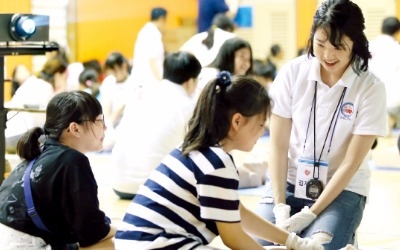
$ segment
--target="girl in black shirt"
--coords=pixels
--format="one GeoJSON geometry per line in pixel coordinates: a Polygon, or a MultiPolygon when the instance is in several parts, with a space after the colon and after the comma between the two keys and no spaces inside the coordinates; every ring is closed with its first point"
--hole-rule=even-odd
{"type": "Polygon", "coordinates": [[[88,159],[84,153],[95,151],[101,151],[105,128],[101,105],[93,96],[83,91],[60,92],[49,102],[46,112],[46,121],[43,129],[37,127],[25,133],[18,143],[17,152],[24,161],[18,165],[0,187],[0,231],[2,235],[0,242],[0,249],[20,248],[25,249],[47,249],[48,245],[53,249],[67,249],[90,246],[96,248],[98,243],[113,249],[112,238],[115,232],[108,217],[99,208],[99,203],[97,195],[97,185],[88,159]],[[24,191],[24,177],[28,164],[35,159],[30,172],[30,181],[32,197],[36,211],[48,231],[38,228],[28,214],[24,191]],[[45,138],[44,145],[39,142],[43,134],[45,138]]]}

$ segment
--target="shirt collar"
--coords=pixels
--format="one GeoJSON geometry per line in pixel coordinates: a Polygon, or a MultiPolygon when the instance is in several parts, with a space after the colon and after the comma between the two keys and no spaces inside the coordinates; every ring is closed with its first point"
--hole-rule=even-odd
{"type": "Polygon", "coordinates": [[[169,85],[171,89],[174,89],[182,95],[185,96],[190,97],[184,88],[181,84],[175,83],[171,81],[166,79],[162,79],[160,84],[169,85]]]}
{"type": "MultiPolygon", "coordinates": [[[[309,72],[308,79],[309,81],[313,81],[322,82],[320,73],[320,69],[321,65],[317,58],[313,57],[309,60],[311,60],[311,67],[309,72]]],[[[350,64],[340,79],[337,84],[345,87],[349,87],[354,81],[357,76],[357,75],[354,71],[351,64],[350,64]]]]}

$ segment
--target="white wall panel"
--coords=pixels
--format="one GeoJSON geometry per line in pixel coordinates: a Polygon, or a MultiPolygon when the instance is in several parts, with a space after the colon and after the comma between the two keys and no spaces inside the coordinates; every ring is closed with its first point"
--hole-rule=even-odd
{"type": "MultiPolygon", "coordinates": [[[[380,34],[381,25],[384,18],[388,16],[396,16],[396,0],[353,0],[353,2],[357,4],[361,9],[363,13],[365,20],[366,30],[365,28],[365,33],[368,39],[370,40],[374,38],[380,34]]],[[[319,3],[324,1],[320,0],[319,3]]]]}
{"type": "Polygon", "coordinates": [[[241,6],[251,6],[253,9],[253,28],[239,28],[236,32],[239,36],[249,41],[252,46],[254,58],[265,59],[269,52],[271,45],[277,43],[281,46],[284,52],[285,59],[289,59],[295,57],[296,53],[296,17],[295,0],[241,0],[241,6]]]}
{"type": "MultiPolygon", "coordinates": [[[[32,13],[35,14],[48,15],[50,18],[50,26],[49,37],[50,41],[55,41],[63,46],[67,46],[67,8],[68,0],[31,0],[32,8],[32,13]]],[[[42,67],[46,60],[46,56],[33,56],[33,71],[35,72],[39,71],[42,67]]]]}

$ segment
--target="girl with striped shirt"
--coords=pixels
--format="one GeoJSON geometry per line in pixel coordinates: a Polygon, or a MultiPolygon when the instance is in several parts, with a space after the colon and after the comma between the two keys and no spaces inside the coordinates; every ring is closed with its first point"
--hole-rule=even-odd
{"type": "Polygon", "coordinates": [[[115,249],[214,249],[207,245],[219,234],[224,244],[233,249],[265,249],[252,238],[256,236],[280,244],[284,244],[290,249],[323,250],[322,246],[309,239],[303,239],[280,229],[255,214],[241,204],[238,193],[239,177],[232,156],[228,153],[233,150],[250,151],[264,131],[264,124],[270,112],[270,100],[264,87],[256,81],[247,76],[236,76],[232,78],[228,72],[223,71],[218,74],[217,78],[209,82],[201,94],[193,114],[188,124],[188,131],[182,144],[166,156],[141,187],[129,206],[115,236],[115,249]]]}

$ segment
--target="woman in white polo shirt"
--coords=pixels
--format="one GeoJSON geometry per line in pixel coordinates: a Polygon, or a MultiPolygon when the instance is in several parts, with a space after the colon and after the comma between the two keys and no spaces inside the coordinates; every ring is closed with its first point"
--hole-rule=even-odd
{"type": "Polygon", "coordinates": [[[375,76],[368,72],[368,61],[371,56],[368,47],[368,41],[363,31],[365,27],[363,14],[359,7],[349,0],[325,0],[315,14],[306,54],[290,61],[281,69],[271,87],[270,92],[273,102],[270,130],[271,135],[269,159],[269,170],[270,182],[267,186],[267,192],[257,209],[258,214],[275,223],[280,227],[289,231],[298,233],[301,237],[310,237],[320,240],[326,249],[338,249],[354,242],[355,232],[361,221],[370,185],[370,173],[367,163],[367,155],[376,137],[385,135],[386,98],[384,86],[375,76]]]}

